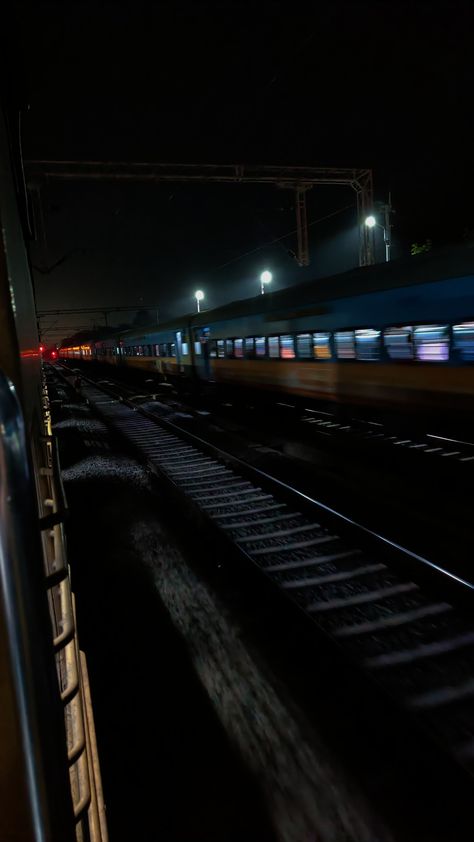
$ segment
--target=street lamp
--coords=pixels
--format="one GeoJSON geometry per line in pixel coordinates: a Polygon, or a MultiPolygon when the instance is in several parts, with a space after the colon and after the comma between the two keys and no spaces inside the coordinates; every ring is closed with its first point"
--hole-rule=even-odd
{"type": "Polygon", "coordinates": [[[202,290],[197,290],[194,296],[196,301],[197,307],[197,312],[200,313],[200,305],[201,301],[205,298],[204,293],[202,290]]]}
{"type": "Polygon", "coordinates": [[[261,273],[260,277],[261,287],[261,294],[264,294],[265,290],[265,284],[271,283],[272,279],[272,274],[269,270],[265,270],[261,273]]]}
{"type": "Polygon", "coordinates": [[[365,225],[370,229],[377,227],[381,228],[383,230],[385,249],[385,258],[386,262],[390,262],[391,244],[391,226],[390,215],[392,211],[391,202],[391,194],[389,194],[389,199],[388,203],[382,204],[381,209],[384,213],[384,224],[379,223],[374,215],[369,215],[365,220],[365,225]]]}

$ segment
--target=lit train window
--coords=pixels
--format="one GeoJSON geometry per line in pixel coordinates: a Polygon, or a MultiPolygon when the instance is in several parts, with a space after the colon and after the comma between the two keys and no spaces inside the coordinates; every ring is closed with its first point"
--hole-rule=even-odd
{"type": "Polygon", "coordinates": [[[474,322],[466,322],[466,323],[455,325],[453,327],[453,342],[454,348],[463,360],[470,361],[474,361],[474,322]]]}
{"type": "Polygon", "coordinates": [[[266,337],[255,337],[255,347],[256,357],[266,357],[266,337]]]}
{"type": "Polygon", "coordinates": [[[312,359],[313,355],[312,338],[311,333],[307,333],[303,334],[296,335],[296,340],[297,354],[300,359],[312,359]]]}
{"type": "Polygon", "coordinates": [[[232,339],[227,339],[226,342],[226,353],[227,357],[232,358],[233,358],[234,354],[234,343],[232,339]]]}
{"type": "Polygon", "coordinates": [[[294,337],[291,335],[280,335],[280,354],[281,358],[286,359],[295,359],[295,348],[294,337]]]}
{"type": "Polygon", "coordinates": [[[189,351],[188,342],[184,341],[182,343],[182,354],[183,356],[187,356],[189,353],[189,351]]]}
{"type": "Polygon", "coordinates": [[[357,359],[364,360],[376,360],[380,359],[380,339],[381,333],[379,330],[371,329],[361,329],[355,331],[356,353],[357,359]]]}
{"type": "Polygon", "coordinates": [[[245,338],[245,352],[246,356],[251,357],[253,357],[255,348],[254,343],[254,338],[252,337],[249,337],[245,338]]]}
{"type": "Polygon", "coordinates": [[[224,358],[225,356],[225,345],[224,340],[220,339],[222,340],[217,340],[217,354],[218,358],[224,358]]]}
{"type": "Polygon", "coordinates": [[[172,357],[176,357],[176,344],[174,343],[170,343],[169,347],[170,349],[170,356],[172,357]]]}
{"type": "Polygon", "coordinates": [[[409,360],[413,359],[413,328],[409,326],[395,327],[386,329],[384,333],[384,341],[386,350],[390,358],[396,360],[409,360]]]}
{"type": "Polygon", "coordinates": [[[201,342],[197,341],[195,341],[194,346],[194,350],[196,355],[201,355],[201,342]]]}
{"type": "Polygon", "coordinates": [[[331,359],[330,334],[329,332],[318,332],[313,334],[313,355],[315,359],[331,359]]]}
{"type": "Polygon", "coordinates": [[[279,358],[279,336],[268,337],[268,352],[270,358],[279,358]]]}
{"type": "Polygon", "coordinates": [[[217,356],[217,349],[216,340],[209,340],[209,354],[210,358],[216,358],[217,356]]]}
{"type": "Polygon", "coordinates": [[[243,340],[242,338],[238,338],[234,340],[234,354],[236,358],[243,358],[244,354],[244,345],[243,340]]]}
{"type": "Polygon", "coordinates": [[[158,357],[160,356],[160,353],[159,344],[155,344],[154,348],[155,350],[155,356],[158,357]]]}
{"type": "Polygon", "coordinates": [[[335,333],[335,341],[337,357],[340,359],[354,359],[356,355],[355,350],[354,331],[340,331],[335,333]]]}
{"type": "Polygon", "coordinates": [[[420,361],[431,362],[443,362],[449,360],[449,327],[446,325],[430,325],[424,326],[414,327],[414,341],[415,345],[416,359],[420,361]]]}

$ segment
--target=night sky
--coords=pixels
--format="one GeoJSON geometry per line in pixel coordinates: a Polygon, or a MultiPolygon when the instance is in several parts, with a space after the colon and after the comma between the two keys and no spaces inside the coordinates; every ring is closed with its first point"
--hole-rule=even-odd
{"type": "MultiPolygon", "coordinates": [[[[473,192],[473,6],[469,3],[236,3],[42,3],[20,6],[15,37],[8,56],[13,90],[30,109],[23,115],[23,158],[351,166],[373,167],[376,199],[393,192],[395,255],[405,253],[412,242],[431,238],[434,246],[462,240],[474,227],[473,192]]],[[[258,274],[266,266],[274,272],[274,289],[350,268],[358,262],[355,193],[343,188],[313,188],[308,197],[312,265],[301,270],[290,253],[295,247],[294,236],[267,245],[295,228],[292,193],[269,186],[101,184],[54,182],[42,190],[47,243],[32,246],[36,290],[39,307],[158,304],[161,320],[193,309],[192,291],[201,286],[209,307],[258,292],[258,274]],[[65,257],[56,269],[43,272],[65,257]]],[[[75,322],[92,325],[88,316],[75,322]]]]}

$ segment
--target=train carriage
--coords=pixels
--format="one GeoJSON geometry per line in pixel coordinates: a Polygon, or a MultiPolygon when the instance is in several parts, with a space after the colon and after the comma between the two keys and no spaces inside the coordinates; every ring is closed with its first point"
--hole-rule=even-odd
{"type": "Polygon", "coordinates": [[[105,814],[99,807],[100,774],[97,761],[92,771],[92,753],[96,748],[84,653],[80,652],[77,638],[64,536],[65,501],[59,476],[59,459],[52,429],[46,385],[43,377],[33,289],[24,235],[29,233],[26,195],[19,191],[24,179],[11,162],[20,160],[18,145],[9,134],[0,108],[0,386],[0,754],[0,840],[67,842],[87,839],[98,842],[106,840],[105,814]]]}
{"type": "Polygon", "coordinates": [[[379,266],[367,267],[228,305],[147,330],[131,331],[116,337],[117,359],[125,366],[172,378],[193,377],[195,381],[226,389],[247,389],[351,406],[362,405],[409,414],[434,410],[448,414],[471,414],[474,406],[474,247],[466,246],[442,252],[412,257],[379,266]]]}
{"type": "Polygon", "coordinates": [[[472,411],[474,407],[474,320],[474,249],[467,247],[451,253],[395,262],[390,266],[375,267],[263,296],[196,316],[193,322],[195,334],[206,338],[198,353],[208,357],[207,368],[201,365],[200,376],[225,386],[253,388],[352,405],[360,404],[409,410],[472,411]]]}

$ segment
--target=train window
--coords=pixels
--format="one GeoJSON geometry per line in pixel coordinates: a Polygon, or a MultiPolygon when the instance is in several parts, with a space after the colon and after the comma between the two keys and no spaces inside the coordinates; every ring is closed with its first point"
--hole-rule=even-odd
{"type": "Polygon", "coordinates": [[[312,342],[312,338],[310,333],[304,333],[296,336],[296,340],[297,354],[300,359],[312,359],[313,355],[312,342]]]}
{"type": "Polygon", "coordinates": [[[245,353],[246,357],[253,358],[254,356],[255,347],[254,342],[254,338],[252,337],[249,337],[245,338],[245,353]]]}
{"type": "Polygon", "coordinates": [[[429,325],[423,326],[415,327],[414,332],[415,351],[417,360],[429,362],[444,362],[449,360],[449,327],[446,325],[429,325]]]}
{"type": "Polygon", "coordinates": [[[155,344],[154,347],[154,352],[156,357],[159,357],[160,355],[160,353],[159,344],[155,344]]]}
{"type": "Polygon", "coordinates": [[[234,354],[236,358],[243,358],[244,354],[244,350],[243,349],[244,345],[243,340],[242,338],[236,338],[234,341],[234,354]]]}
{"type": "Polygon", "coordinates": [[[356,353],[357,359],[362,360],[380,360],[380,339],[381,333],[379,330],[371,329],[361,329],[355,331],[356,353]]]}
{"type": "Polygon", "coordinates": [[[160,343],[160,356],[165,357],[167,356],[167,347],[166,343],[160,343]]]}
{"type": "Polygon", "coordinates": [[[274,336],[272,337],[268,337],[268,352],[270,358],[279,358],[279,336],[274,336]]]}
{"type": "Polygon", "coordinates": [[[354,331],[340,331],[335,333],[336,354],[339,359],[355,359],[355,350],[354,331]]]}
{"type": "Polygon", "coordinates": [[[218,358],[224,358],[225,356],[225,345],[224,340],[220,339],[222,340],[217,340],[217,354],[218,358]]]}
{"type": "Polygon", "coordinates": [[[330,332],[317,332],[313,334],[313,355],[315,359],[331,359],[330,332]]]}
{"type": "Polygon", "coordinates": [[[199,341],[195,341],[194,344],[194,349],[195,355],[199,356],[202,352],[201,347],[201,342],[199,341]]]}
{"type": "Polygon", "coordinates": [[[280,354],[281,358],[286,359],[295,359],[295,346],[294,337],[291,335],[280,335],[280,354]]]}
{"type": "Polygon", "coordinates": [[[169,356],[172,357],[176,357],[176,344],[172,342],[173,343],[169,343],[169,356]]]}
{"type": "Polygon", "coordinates": [[[233,358],[234,356],[234,343],[232,339],[227,339],[226,342],[226,354],[228,358],[233,358]]]}
{"type": "Polygon", "coordinates": [[[209,340],[208,347],[209,345],[209,354],[210,358],[216,358],[217,356],[217,345],[216,340],[209,340]]]}
{"type": "Polygon", "coordinates": [[[187,356],[189,353],[188,341],[183,341],[182,344],[182,354],[183,356],[187,356]]]}
{"type": "Polygon", "coordinates": [[[466,322],[466,323],[455,325],[453,327],[453,342],[454,348],[458,353],[461,359],[467,361],[474,361],[474,322],[466,322]]]}
{"type": "Polygon", "coordinates": [[[266,337],[255,337],[255,351],[256,357],[262,358],[266,356],[266,337]]]}
{"type": "Polygon", "coordinates": [[[384,333],[384,340],[386,351],[391,359],[400,360],[409,360],[413,359],[413,328],[409,326],[402,326],[404,327],[390,328],[386,329],[384,333]]]}

